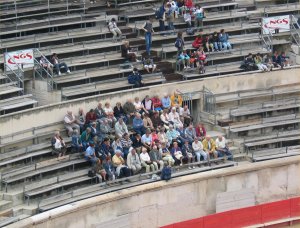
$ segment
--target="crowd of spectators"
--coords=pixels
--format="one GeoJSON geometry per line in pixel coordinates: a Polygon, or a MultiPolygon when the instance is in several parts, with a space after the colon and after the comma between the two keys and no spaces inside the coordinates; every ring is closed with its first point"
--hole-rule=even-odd
{"type": "MultiPolygon", "coordinates": [[[[161,99],[156,96],[152,98],[146,96],[142,101],[137,97],[133,100],[129,99],[122,105],[119,101],[113,109],[108,101],[104,106],[100,101],[95,109],[91,109],[85,114],[82,108],[75,114],[71,111],[67,112],[64,118],[64,122],[67,133],[72,139],[72,152],[82,152],[86,159],[101,177],[103,181],[124,177],[136,174],[144,167],[146,172],[161,170],[165,166],[181,165],[188,163],[188,169],[196,168],[193,162],[202,160],[207,161],[211,158],[216,158],[226,156],[231,160],[232,155],[228,148],[224,137],[220,136],[215,140],[207,134],[205,126],[200,123],[195,123],[188,106],[183,103],[183,99],[179,92],[175,92],[170,96],[166,93],[161,99]]],[[[52,139],[52,145],[56,155],[63,156],[66,151],[65,144],[58,131],[52,139]]]]}
{"type": "Polygon", "coordinates": [[[241,66],[241,68],[247,71],[255,70],[268,71],[272,71],[273,68],[279,68],[284,69],[282,68],[290,66],[290,61],[288,55],[287,57],[284,51],[280,54],[276,51],[275,51],[272,56],[269,54],[261,55],[263,54],[258,53],[255,55],[251,53],[250,53],[246,56],[244,61],[241,66]]]}

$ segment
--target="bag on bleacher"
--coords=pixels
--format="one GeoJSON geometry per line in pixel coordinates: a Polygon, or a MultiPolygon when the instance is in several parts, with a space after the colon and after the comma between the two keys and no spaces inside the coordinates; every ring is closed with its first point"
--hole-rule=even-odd
{"type": "Polygon", "coordinates": [[[96,172],[95,169],[92,169],[88,171],[88,177],[95,177],[96,176],[96,172]]]}
{"type": "Polygon", "coordinates": [[[192,28],[187,28],[186,30],[186,34],[189,35],[194,35],[195,33],[194,29],[192,28]]]}
{"type": "Polygon", "coordinates": [[[171,167],[167,166],[164,166],[161,173],[161,180],[165,180],[167,181],[171,179],[171,176],[172,172],[171,167]]]}

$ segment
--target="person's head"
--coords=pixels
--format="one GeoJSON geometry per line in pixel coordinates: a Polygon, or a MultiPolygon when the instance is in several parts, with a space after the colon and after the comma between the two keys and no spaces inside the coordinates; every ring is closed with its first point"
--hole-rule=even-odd
{"type": "Polygon", "coordinates": [[[79,108],[79,114],[83,114],[84,113],[83,108],[79,108]]]}
{"type": "Polygon", "coordinates": [[[110,163],[111,161],[111,156],[109,154],[106,158],[106,163],[110,163]]]}
{"type": "Polygon", "coordinates": [[[216,30],[213,34],[213,36],[218,36],[218,32],[216,30]]]}
{"type": "Polygon", "coordinates": [[[138,69],[137,68],[133,68],[133,73],[136,74],[138,73],[138,69]]]}
{"type": "Polygon", "coordinates": [[[137,154],[136,153],[136,149],[135,148],[131,148],[130,154],[131,153],[133,155],[137,154]]]}
{"type": "Polygon", "coordinates": [[[202,52],[204,49],[201,45],[198,49],[198,51],[202,52]]]}
{"type": "Polygon", "coordinates": [[[169,126],[169,130],[172,131],[174,129],[173,125],[170,124],[169,126]]]}
{"type": "Polygon", "coordinates": [[[123,139],[124,138],[128,140],[129,138],[129,134],[128,133],[124,133],[123,135],[123,139]]]}
{"type": "Polygon", "coordinates": [[[145,101],[149,101],[150,99],[149,95],[146,95],[145,97],[145,101]]]}
{"type": "Polygon", "coordinates": [[[182,38],[183,33],[182,32],[178,32],[177,35],[178,38],[182,38]]]}
{"type": "Polygon", "coordinates": [[[158,114],[160,113],[156,110],[152,113],[156,116],[160,115],[158,114]]]}
{"type": "Polygon", "coordinates": [[[138,139],[142,138],[141,137],[141,135],[139,134],[137,134],[134,136],[138,139]]]}
{"type": "Polygon", "coordinates": [[[226,32],[224,31],[226,30],[222,29],[221,28],[220,33],[224,34],[226,32]]]}
{"type": "Polygon", "coordinates": [[[199,33],[197,36],[197,38],[200,38],[198,39],[202,38],[202,33],[199,33]]]}
{"type": "Polygon", "coordinates": [[[102,122],[103,125],[108,125],[108,120],[106,119],[105,118],[102,122]]]}
{"type": "Polygon", "coordinates": [[[167,114],[169,110],[168,109],[164,109],[163,112],[165,114],[167,114]]]}
{"type": "Polygon", "coordinates": [[[151,132],[151,134],[155,135],[157,133],[156,130],[157,129],[152,129],[151,132]]]}
{"type": "Polygon", "coordinates": [[[187,51],[185,50],[183,50],[183,54],[186,55],[187,53],[187,51]]]}
{"type": "Polygon", "coordinates": [[[110,139],[106,137],[105,139],[104,137],[103,144],[108,145],[110,145],[110,139]]]}
{"type": "Polygon", "coordinates": [[[121,107],[121,103],[119,102],[117,102],[116,105],[117,107],[121,107]]]}
{"type": "Polygon", "coordinates": [[[282,56],[285,56],[285,52],[283,50],[281,53],[282,56]]]}
{"type": "Polygon", "coordinates": [[[72,111],[70,110],[68,110],[67,113],[68,115],[72,115],[72,111]]]}
{"type": "Polygon", "coordinates": [[[89,144],[90,147],[95,147],[95,143],[92,141],[90,141],[89,144]]]}
{"type": "Polygon", "coordinates": [[[276,51],[274,51],[274,55],[278,55],[278,52],[276,51]]]}
{"type": "Polygon", "coordinates": [[[147,153],[147,148],[143,147],[142,148],[142,152],[143,154],[147,153]]]}
{"type": "Polygon", "coordinates": [[[146,134],[148,137],[151,133],[151,132],[150,128],[147,128],[146,130],[146,134]]]}
{"type": "Polygon", "coordinates": [[[112,22],[116,22],[116,19],[114,18],[111,19],[112,22]]]}
{"type": "Polygon", "coordinates": [[[115,153],[117,157],[121,157],[122,153],[120,149],[119,151],[118,148],[115,152],[115,153]]]}
{"type": "Polygon", "coordinates": [[[72,134],[73,135],[78,135],[78,131],[79,130],[75,129],[72,134]]]}
{"type": "Polygon", "coordinates": [[[120,117],[118,120],[119,123],[122,124],[123,124],[123,118],[120,117]]]}
{"type": "Polygon", "coordinates": [[[174,142],[173,145],[174,148],[178,148],[178,143],[176,142],[174,142]]]}
{"type": "Polygon", "coordinates": [[[120,139],[116,134],[115,138],[115,142],[118,142],[116,143],[120,142],[120,139]]]}
{"type": "Polygon", "coordinates": [[[199,138],[197,137],[195,137],[194,140],[197,144],[199,140],[199,138]]]}
{"type": "Polygon", "coordinates": [[[132,103],[132,99],[130,97],[128,100],[127,98],[127,103],[132,103]]]}
{"type": "Polygon", "coordinates": [[[178,129],[182,131],[184,129],[183,126],[183,125],[181,125],[177,128],[180,128],[178,129]]]}
{"type": "Polygon", "coordinates": [[[176,112],[176,107],[172,107],[171,112],[174,113],[176,112]]]}
{"type": "Polygon", "coordinates": [[[91,133],[91,128],[89,127],[86,128],[86,133],[91,133]]]}
{"type": "Polygon", "coordinates": [[[168,93],[164,93],[163,97],[166,98],[168,98],[168,93]]]}
{"type": "Polygon", "coordinates": [[[110,103],[108,102],[106,102],[105,105],[106,108],[109,108],[110,107],[110,103]]]}
{"type": "Polygon", "coordinates": [[[94,128],[96,128],[96,124],[97,126],[96,122],[92,122],[91,126],[94,128]]]}
{"type": "Polygon", "coordinates": [[[99,109],[102,108],[102,103],[100,101],[97,106],[99,109]]]}
{"type": "Polygon", "coordinates": [[[52,57],[57,58],[57,53],[53,53],[52,56],[52,57]]]}
{"type": "Polygon", "coordinates": [[[137,112],[135,115],[135,116],[137,119],[141,119],[141,114],[137,112]]]}
{"type": "Polygon", "coordinates": [[[185,111],[188,110],[188,106],[186,105],[184,105],[184,109],[185,111]]]}
{"type": "Polygon", "coordinates": [[[91,110],[88,112],[93,113],[95,112],[94,109],[89,109],[91,110]]]}
{"type": "Polygon", "coordinates": [[[219,142],[220,141],[224,140],[223,139],[223,136],[222,135],[218,135],[219,142]]]}
{"type": "Polygon", "coordinates": [[[129,46],[129,41],[125,40],[123,43],[124,46],[129,46]]]}
{"type": "Polygon", "coordinates": [[[207,141],[210,141],[211,137],[210,135],[206,135],[206,137],[205,137],[207,141]]]}
{"type": "Polygon", "coordinates": [[[153,145],[152,149],[155,150],[157,150],[157,146],[155,145],[153,145]]]}
{"type": "Polygon", "coordinates": [[[193,125],[191,124],[190,123],[188,127],[191,131],[193,129],[193,125]]]}
{"type": "Polygon", "coordinates": [[[252,53],[249,53],[248,56],[250,58],[254,57],[253,56],[252,53]]]}
{"type": "Polygon", "coordinates": [[[139,101],[139,97],[135,97],[135,99],[134,99],[137,104],[139,101]]]}
{"type": "Polygon", "coordinates": [[[190,141],[186,140],[184,141],[184,145],[188,146],[189,142],[190,141]]]}
{"type": "Polygon", "coordinates": [[[162,148],[166,148],[166,143],[164,142],[161,143],[162,148]]]}
{"type": "Polygon", "coordinates": [[[60,132],[59,131],[55,131],[54,134],[55,137],[59,137],[60,136],[60,132]]]}

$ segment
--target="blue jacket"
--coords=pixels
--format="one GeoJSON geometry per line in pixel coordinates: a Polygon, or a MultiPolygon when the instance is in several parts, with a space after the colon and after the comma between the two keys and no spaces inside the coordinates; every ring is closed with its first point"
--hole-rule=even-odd
{"type": "Polygon", "coordinates": [[[223,43],[228,42],[229,36],[227,33],[220,33],[219,36],[219,41],[223,43]]]}
{"type": "Polygon", "coordinates": [[[140,119],[137,119],[136,116],[133,120],[133,128],[139,128],[143,126],[144,126],[143,121],[140,117],[140,119]]]}
{"type": "Polygon", "coordinates": [[[133,73],[129,75],[128,78],[128,83],[131,84],[135,84],[135,82],[141,82],[142,78],[141,74],[139,73],[135,74],[133,73]]]}

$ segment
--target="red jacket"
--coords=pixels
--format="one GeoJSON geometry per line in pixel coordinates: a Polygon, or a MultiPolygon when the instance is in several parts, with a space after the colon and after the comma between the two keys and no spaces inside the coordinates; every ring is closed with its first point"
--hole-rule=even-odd
{"type": "Polygon", "coordinates": [[[199,127],[198,125],[195,129],[196,133],[196,136],[199,137],[205,137],[206,135],[206,129],[203,127],[199,127]]]}
{"type": "Polygon", "coordinates": [[[152,97],[154,98],[151,99],[153,103],[153,107],[156,108],[162,107],[162,104],[159,98],[152,97]]]}
{"type": "Polygon", "coordinates": [[[203,46],[204,40],[204,38],[202,37],[196,37],[196,38],[192,44],[193,47],[198,49],[200,46],[203,46]]]}
{"type": "Polygon", "coordinates": [[[86,124],[90,124],[88,123],[93,122],[97,120],[96,113],[94,113],[88,112],[86,115],[86,124]]]}
{"type": "Polygon", "coordinates": [[[191,0],[185,0],[185,6],[188,8],[192,8],[193,6],[193,1],[191,0]]]}

